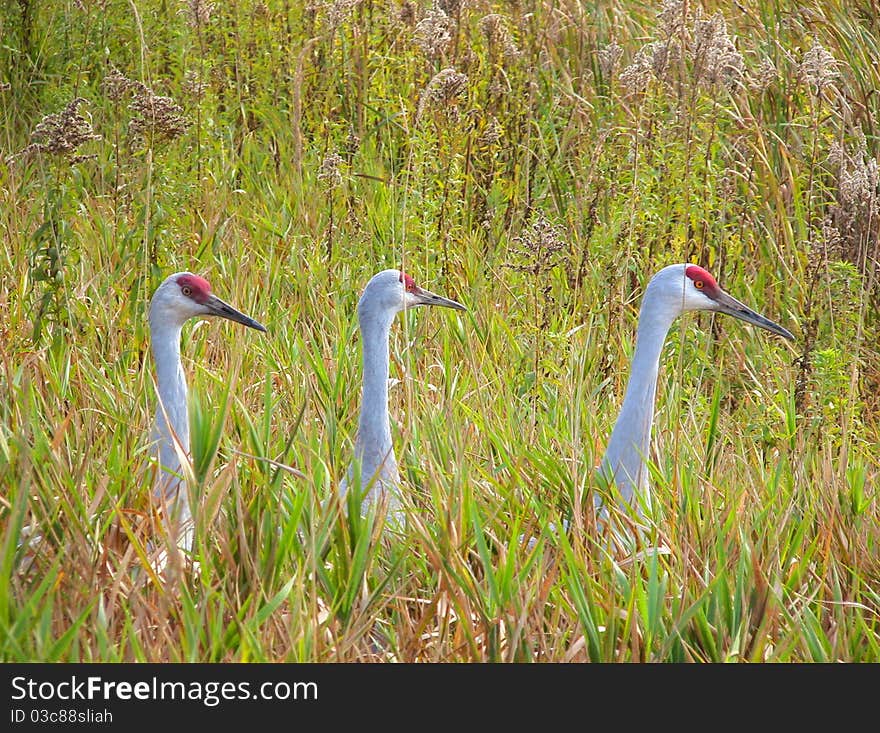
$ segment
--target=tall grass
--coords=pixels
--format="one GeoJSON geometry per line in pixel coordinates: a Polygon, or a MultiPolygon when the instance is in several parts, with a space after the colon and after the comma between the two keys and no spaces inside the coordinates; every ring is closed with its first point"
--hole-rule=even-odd
{"type": "Polygon", "coordinates": [[[5,4],[0,12],[0,149],[0,658],[6,660],[375,661],[877,661],[880,657],[880,513],[876,492],[880,469],[877,134],[880,28],[871,2],[664,3],[658,11],[628,0],[509,3],[393,0],[217,3],[86,1],[5,4]],[[798,333],[794,347],[720,317],[685,317],[671,333],[663,356],[652,465],[655,498],[641,546],[619,553],[598,533],[590,511],[594,475],[624,390],[641,292],[661,266],[686,259],[707,266],[725,288],[798,333]],[[147,300],[164,275],[184,268],[207,275],[218,294],[266,324],[266,336],[214,321],[186,327],[183,353],[192,392],[193,454],[201,510],[194,556],[200,570],[159,576],[146,563],[151,472],[145,447],[156,399],[146,323],[147,300]],[[392,334],[392,416],[409,520],[404,530],[341,508],[332,498],[352,454],[361,384],[356,299],[373,272],[402,264],[423,285],[467,303],[469,313],[413,312],[401,317],[392,334]],[[79,98],[66,126],[53,117],[79,98]]]}

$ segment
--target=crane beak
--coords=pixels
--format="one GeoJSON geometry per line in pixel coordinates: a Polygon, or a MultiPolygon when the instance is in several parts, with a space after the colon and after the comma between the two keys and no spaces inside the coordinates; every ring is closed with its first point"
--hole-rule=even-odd
{"type": "Polygon", "coordinates": [[[715,311],[725,313],[779,335],[789,340],[795,340],[794,335],[786,329],[774,322],[752,310],[743,303],[723,291],[721,291],[711,299],[715,302],[715,311]]]}
{"type": "Polygon", "coordinates": [[[468,310],[465,306],[458,302],[444,297],[423,289],[419,289],[418,292],[414,293],[416,302],[413,304],[420,305],[441,306],[463,311],[468,310]]]}
{"type": "Polygon", "coordinates": [[[256,321],[225,302],[214,295],[210,295],[203,304],[209,311],[209,314],[228,319],[266,333],[266,328],[256,321]]]}

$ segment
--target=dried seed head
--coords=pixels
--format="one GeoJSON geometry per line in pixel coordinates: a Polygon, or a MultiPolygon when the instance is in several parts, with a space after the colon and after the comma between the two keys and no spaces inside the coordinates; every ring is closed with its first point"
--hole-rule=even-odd
{"type": "Polygon", "coordinates": [[[514,238],[513,242],[517,245],[513,251],[520,261],[505,263],[511,269],[536,275],[549,271],[558,263],[559,256],[565,247],[562,227],[552,223],[540,212],[533,219],[531,223],[520,236],[514,238]]]}
{"type": "Polygon", "coordinates": [[[453,68],[445,68],[436,74],[430,81],[422,93],[417,114],[417,120],[420,119],[425,109],[429,106],[439,107],[456,119],[458,115],[458,105],[467,94],[468,82],[468,76],[458,72],[453,68]]]}
{"type": "Polygon", "coordinates": [[[326,189],[331,190],[339,186],[343,183],[343,178],[340,170],[340,166],[343,162],[342,157],[334,151],[325,155],[318,172],[317,179],[322,182],[326,189]]]}
{"type": "Polygon", "coordinates": [[[618,67],[623,54],[623,48],[615,41],[613,41],[598,52],[598,63],[602,74],[606,79],[610,79],[615,73],[618,67]]]}
{"type": "Polygon", "coordinates": [[[834,224],[832,219],[827,218],[822,221],[822,235],[818,242],[814,243],[813,250],[810,254],[818,257],[825,262],[831,257],[836,257],[842,248],[842,236],[838,227],[834,224]]]}
{"type": "Polygon", "coordinates": [[[496,117],[490,114],[487,119],[485,126],[478,139],[479,144],[486,146],[497,146],[503,137],[504,133],[503,127],[496,117]]]}
{"type": "Polygon", "coordinates": [[[511,60],[517,58],[520,53],[507,26],[506,17],[500,14],[493,13],[483,17],[479,22],[479,28],[486,38],[491,50],[502,55],[505,60],[511,60]]]}
{"type": "Polygon", "coordinates": [[[736,193],[737,189],[738,180],[740,176],[735,167],[731,166],[726,166],[718,180],[718,191],[719,195],[722,200],[729,201],[733,199],[736,193]]]}
{"type": "Polygon", "coordinates": [[[855,153],[851,156],[843,153],[844,160],[839,170],[839,190],[841,203],[845,206],[852,208],[868,206],[872,208],[876,206],[878,194],[878,183],[880,179],[878,172],[878,162],[868,153],[864,134],[860,132],[855,153]]]}
{"type": "Polygon", "coordinates": [[[92,155],[84,156],[76,153],[78,147],[88,141],[100,140],[101,136],[95,133],[90,122],[78,112],[78,107],[86,101],[81,98],[75,98],[61,112],[45,116],[31,133],[30,144],[16,154],[12,158],[39,152],[45,152],[60,156],[72,164],[96,156],[92,155]]]}
{"type": "Polygon", "coordinates": [[[403,0],[397,12],[397,20],[403,24],[412,27],[416,23],[417,7],[411,0],[403,0]]]}
{"type": "Polygon", "coordinates": [[[134,81],[126,77],[120,70],[113,66],[110,73],[105,76],[102,82],[102,86],[108,98],[112,101],[117,102],[130,92],[135,91],[142,91],[147,88],[140,82],[134,81]]]}
{"type": "Polygon", "coordinates": [[[692,36],[692,42],[693,52],[695,56],[710,46],[715,32],[715,21],[714,17],[704,18],[701,10],[699,10],[694,21],[692,36]]]}
{"type": "Polygon", "coordinates": [[[331,32],[336,30],[342,24],[350,19],[355,9],[363,0],[334,0],[330,3],[326,3],[322,6],[326,13],[326,20],[328,28],[331,32]]]}
{"type": "Polygon", "coordinates": [[[621,85],[626,92],[633,94],[638,94],[645,91],[650,81],[653,65],[653,54],[648,51],[646,47],[639,50],[633,60],[621,73],[619,79],[621,85]]]}
{"type": "Polygon", "coordinates": [[[105,11],[110,0],[90,0],[88,3],[84,0],[74,0],[74,4],[80,11],[87,12],[97,10],[102,12],[105,11]]]}
{"type": "Polygon", "coordinates": [[[680,35],[687,24],[688,20],[688,7],[684,0],[664,0],[657,15],[661,32],[665,38],[680,35]]]}
{"type": "Polygon", "coordinates": [[[349,132],[343,145],[343,152],[346,158],[350,161],[351,159],[357,152],[360,147],[361,141],[360,137],[356,133],[353,126],[349,128],[349,132]]]}
{"type": "Polygon", "coordinates": [[[200,73],[196,70],[190,69],[186,71],[182,85],[182,90],[187,97],[198,102],[203,98],[208,86],[208,84],[200,79],[200,73]]]}
{"type": "Polygon", "coordinates": [[[491,232],[496,212],[494,207],[487,206],[479,225],[487,232],[491,232]]]}
{"type": "Polygon", "coordinates": [[[812,47],[804,56],[799,68],[799,75],[802,80],[820,93],[827,86],[833,85],[833,83],[839,75],[838,70],[838,61],[821,44],[818,39],[814,38],[812,47]]]}
{"type": "Polygon", "coordinates": [[[841,142],[836,140],[831,143],[827,159],[828,162],[832,168],[838,170],[846,168],[849,159],[847,155],[844,147],[841,142]]]}
{"type": "Polygon", "coordinates": [[[645,53],[650,58],[651,64],[651,69],[655,77],[660,80],[665,80],[670,66],[679,60],[681,53],[680,46],[677,40],[673,39],[669,39],[665,41],[656,41],[649,44],[645,47],[645,53]]]}
{"type": "Polygon", "coordinates": [[[499,75],[494,75],[487,88],[487,93],[490,98],[499,98],[511,93],[512,89],[509,81],[505,76],[499,75]]]}
{"type": "Polygon", "coordinates": [[[860,165],[841,174],[839,185],[839,189],[841,201],[844,205],[855,206],[866,204],[876,197],[877,191],[877,168],[876,161],[871,161],[874,165],[860,165]]]}
{"type": "Polygon", "coordinates": [[[755,93],[760,93],[765,91],[778,79],[778,71],[772,61],[768,58],[763,58],[755,74],[749,74],[749,89],[755,93]]]}
{"type": "Polygon", "coordinates": [[[181,11],[186,15],[188,25],[192,28],[196,28],[203,27],[209,23],[214,6],[214,4],[205,0],[185,0],[185,8],[181,11]]]}
{"type": "Polygon", "coordinates": [[[717,12],[707,20],[699,18],[695,21],[693,37],[693,55],[699,84],[710,87],[721,84],[729,88],[735,87],[742,79],[744,64],[742,57],[728,33],[725,18],[721,13],[717,12]]]}
{"type": "Polygon", "coordinates": [[[190,125],[189,121],[184,117],[182,108],[170,97],[157,95],[145,85],[141,87],[134,96],[128,108],[136,115],[129,123],[129,134],[134,139],[139,139],[146,144],[151,145],[158,141],[171,141],[183,135],[190,125]]]}
{"type": "MultiPolygon", "coordinates": [[[[191,124],[184,116],[182,108],[171,98],[157,95],[142,82],[130,79],[114,67],[104,79],[102,85],[108,97],[117,102],[127,95],[133,96],[128,109],[135,114],[128,127],[130,137],[144,144],[152,144],[159,141],[169,141],[182,136],[191,124]]],[[[207,85],[199,81],[195,72],[189,71],[185,74],[183,89],[198,100],[203,95],[207,85]]]]}
{"type": "Polygon", "coordinates": [[[450,17],[459,15],[461,11],[468,5],[469,0],[436,0],[436,5],[450,17]]]}
{"type": "Polygon", "coordinates": [[[855,147],[851,154],[842,143],[833,143],[828,160],[837,167],[837,191],[836,200],[829,208],[830,221],[838,235],[840,258],[856,263],[865,260],[871,241],[876,242],[876,223],[880,215],[880,172],[877,160],[869,154],[864,134],[857,129],[855,147]]]}
{"type": "Polygon", "coordinates": [[[442,9],[436,8],[428,11],[425,15],[416,25],[414,31],[414,41],[430,60],[435,60],[442,56],[452,38],[451,32],[452,24],[448,15],[442,9]]]}

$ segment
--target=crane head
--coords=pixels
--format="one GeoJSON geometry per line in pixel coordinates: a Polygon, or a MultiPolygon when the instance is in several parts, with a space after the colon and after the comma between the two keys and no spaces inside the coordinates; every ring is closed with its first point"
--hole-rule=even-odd
{"type": "Polygon", "coordinates": [[[181,272],[170,276],[158,287],[151,301],[150,310],[150,321],[154,324],[158,319],[180,325],[191,318],[202,316],[215,316],[224,318],[264,332],[267,330],[261,324],[212,294],[210,285],[206,279],[188,272],[181,272]]]}
{"type": "Polygon", "coordinates": [[[696,310],[706,310],[724,313],[762,328],[790,340],[794,340],[793,334],[778,324],[761,315],[721,289],[714,277],[700,266],[689,264],[687,265],[672,265],[661,270],[653,279],[649,287],[661,288],[668,300],[670,307],[682,312],[696,310]]]}
{"type": "Polygon", "coordinates": [[[359,312],[377,308],[395,313],[413,307],[430,305],[447,307],[463,311],[467,308],[460,303],[419,287],[411,277],[402,271],[394,269],[389,269],[376,274],[369,282],[364,290],[359,303],[359,312]]]}

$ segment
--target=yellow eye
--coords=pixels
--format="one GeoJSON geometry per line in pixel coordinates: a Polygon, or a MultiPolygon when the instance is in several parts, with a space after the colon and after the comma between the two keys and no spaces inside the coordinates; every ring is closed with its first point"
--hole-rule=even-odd
{"type": "Polygon", "coordinates": [[[181,290],[184,296],[190,297],[192,294],[192,289],[188,286],[183,286],[181,290]]]}
{"type": "Polygon", "coordinates": [[[699,280],[698,280],[694,282],[695,287],[698,289],[703,289],[704,285],[703,281],[699,280]]]}

